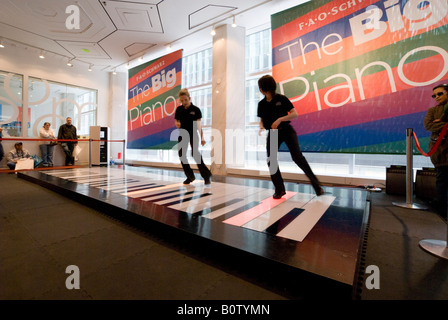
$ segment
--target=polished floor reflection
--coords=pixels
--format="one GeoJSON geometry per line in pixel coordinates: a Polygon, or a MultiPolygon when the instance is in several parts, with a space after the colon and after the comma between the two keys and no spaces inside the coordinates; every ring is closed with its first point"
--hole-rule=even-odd
{"type": "Polygon", "coordinates": [[[273,191],[271,181],[213,176],[212,183],[206,186],[198,174],[196,180],[188,186],[182,183],[185,178],[180,171],[140,167],[113,168],[109,167],[95,167],[20,173],[20,177],[30,180],[87,204],[95,202],[107,212],[111,212],[115,209],[137,215],[151,220],[251,254],[281,263],[305,272],[351,288],[355,285],[361,250],[368,213],[369,202],[365,191],[351,188],[324,187],[326,193],[318,198],[309,184],[286,183],[287,193],[282,199],[276,200],[272,198],[273,191]]]}

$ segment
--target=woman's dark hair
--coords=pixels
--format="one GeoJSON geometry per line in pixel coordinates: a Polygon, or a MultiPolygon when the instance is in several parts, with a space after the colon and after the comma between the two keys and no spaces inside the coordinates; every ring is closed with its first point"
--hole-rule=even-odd
{"type": "Polygon", "coordinates": [[[446,91],[448,92],[448,84],[440,84],[436,86],[432,89],[434,90],[438,88],[442,88],[446,91]]]}
{"type": "Polygon", "coordinates": [[[269,92],[274,95],[276,92],[276,82],[274,78],[270,75],[264,75],[258,80],[258,84],[259,88],[260,89],[264,92],[269,92]]]}

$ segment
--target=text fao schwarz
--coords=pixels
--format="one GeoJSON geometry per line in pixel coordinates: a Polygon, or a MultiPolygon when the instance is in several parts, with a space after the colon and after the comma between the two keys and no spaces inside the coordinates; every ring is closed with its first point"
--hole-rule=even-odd
{"type": "Polygon", "coordinates": [[[176,311],[177,315],[191,315],[202,316],[206,318],[219,315],[221,316],[232,315],[269,315],[270,309],[269,305],[265,304],[225,304],[209,306],[192,306],[187,304],[181,305],[183,306],[178,306],[176,311]]]}

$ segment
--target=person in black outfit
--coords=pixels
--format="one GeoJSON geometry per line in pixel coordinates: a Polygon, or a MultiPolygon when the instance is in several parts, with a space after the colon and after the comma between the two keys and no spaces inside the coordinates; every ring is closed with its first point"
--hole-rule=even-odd
{"type": "MultiPolygon", "coordinates": [[[[2,140],[0,140],[0,160],[1,162],[4,156],[4,151],[2,143],[2,140]]],[[[2,138],[2,134],[3,128],[0,127],[0,139],[2,138]]]]}
{"type": "MultiPolygon", "coordinates": [[[[437,104],[429,109],[426,114],[423,122],[425,129],[431,132],[429,147],[430,151],[438,139],[444,126],[448,123],[448,84],[441,84],[434,87],[432,96],[437,104]]],[[[436,169],[436,188],[437,196],[436,209],[441,217],[447,220],[448,200],[448,140],[445,136],[436,150],[430,157],[431,161],[436,169]]]]}
{"type": "Polygon", "coordinates": [[[183,183],[185,184],[189,184],[195,180],[195,175],[188,162],[187,155],[188,144],[190,144],[192,151],[192,155],[198,166],[199,171],[205,182],[205,184],[210,184],[211,172],[204,163],[201,155],[198,149],[198,130],[200,133],[201,143],[202,147],[205,143],[200,121],[202,117],[200,109],[191,103],[191,99],[187,89],[182,89],[179,93],[179,98],[181,105],[176,108],[175,117],[175,126],[180,129],[180,132],[178,140],[178,152],[184,172],[187,178],[183,183]]]}
{"type": "MultiPolygon", "coordinates": [[[[72,119],[69,117],[66,118],[66,123],[60,126],[58,133],[58,139],[77,140],[77,131],[76,127],[72,123],[72,119]]],[[[62,141],[61,144],[63,150],[66,156],[65,163],[66,166],[73,166],[75,161],[73,155],[73,151],[78,142],[72,141],[62,141]]]]}
{"type": "Polygon", "coordinates": [[[257,115],[260,119],[260,134],[263,129],[269,130],[267,141],[267,153],[268,165],[272,181],[275,188],[274,199],[279,199],[286,194],[284,184],[278,164],[277,156],[280,145],[285,142],[289,150],[293,160],[306,175],[310,181],[315,191],[318,196],[325,194],[318,179],[314,174],[307,161],[300,150],[296,132],[290,124],[290,120],[298,117],[297,113],[289,99],[286,96],[276,93],[276,81],[271,75],[265,75],[258,80],[259,91],[265,96],[260,102],[259,101],[257,115]]]}

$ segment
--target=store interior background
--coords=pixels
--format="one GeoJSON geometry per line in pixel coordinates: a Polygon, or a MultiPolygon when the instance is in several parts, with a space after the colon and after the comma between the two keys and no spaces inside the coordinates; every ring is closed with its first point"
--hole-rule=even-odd
{"type": "MultiPolygon", "coordinates": [[[[43,85],[33,86],[33,79],[47,80],[54,87],[68,85],[73,90],[94,92],[97,108],[91,111],[90,125],[110,127],[110,139],[127,139],[127,69],[166,55],[168,51],[183,50],[183,87],[188,87],[192,93],[192,102],[203,108],[212,108],[214,104],[212,91],[217,80],[213,73],[211,62],[203,65],[203,76],[200,80],[188,78],[189,65],[213,52],[214,37],[210,33],[213,27],[229,31],[232,23],[236,21],[238,32],[244,32],[245,45],[228,43],[229,54],[239,50],[244,56],[246,71],[244,75],[234,80],[237,85],[245,89],[245,97],[239,97],[244,102],[237,107],[246,109],[245,163],[227,164],[226,173],[268,178],[263,137],[258,136],[258,126],[253,115],[253,104],[262,97],[256,90],[256,80],[262,75],[270,73],[270,49],[262,46],[263,42],[270,44],[270,15],[298,5],[307,1],[274,0],[270,1],[214,1],[211,7],[209,1],[182,1],[166,0],[151,4],[127,1],[77,2],[82,6],[90,6],[93,10],[89,17],[97,28],[97,34],[81,33],[72,36],[71,40],[60,40],[58,32],[51,33],[54,21],[47,20],[47,25],[41,28],[25,27],[27,10],[23,10],[23,16],[15,17],[16,25],[12,25],[5,9],[0,15],[0,40],[5,46],[0,49],[0,102],[5,106],[12,100],[21,102],[25,110],[40,107],[29,105],[31,90],[39,97],[39,89],[46,90],[43,85]],[[135,30],[137,26],[120,26],[105,20],[104,8],[117,2],[136,10],[152,5],[157,11],[163,32],[135,30]],[[83,46],[76,47],[76,43],[100,47],[103,57],[76,56],[72,54],[83,46]],[[10,92],[5,90],[4,84],[9,72],[18,75],[22,80],[10,92]],[[213,9],[201,16],[192,17],[196,7],[213,9]],[[262,51],[249,53],[251,45],[262,51]],[[46,55],[45,59],[38,58],[42,50],[46,55]],[[73,67],[68,67],[67,62],[71,56],[73,67]],[[101,32],[105,32],[107,36],[97,40],[101,32]],[[195,27],[190,26],[192,22],[198,23],[195,27]],[[111,28],[110,32],[102,29],[111,28]]],[[[386,168],[392,165],[406,165],[406,155],[314,153],[305,153],[306,158],[322,183],[355,186],[374,185],[385,189],[386,168]]],[[[180,168],[176,150],[126,150],[126,163],[131,164],[175,168],[180,168]]],[[[72,2],[68,1],[48,1],[38,1],[40,9],[31,1],[27,1],[29,11],[41,16],[49,16],[52,9],[59,13],[72,2]]],[[[307,180],[290,159],[289,153],[280,153],[280,166],[286,179],[307,180]]],[[[46,118],[30,115],[31,119],[39,119],[39,123],[30,122],[31,129],[21,131],[19,136],[25,138],[37,138],[35,128],[40,128],[46,118]]],[[[413,155],[413,170],[432,166],[429,158],[419,155],[413,155]]],[[[118,154],[123,152],[122,143],[110,143],[110,156],[119,164],[118,154]]],[[[210,132],[213,124],[205,117],[203,122],[207,142],[211,139],[210,132]]],[[[211,165],[211,151],[209,142],[202,150],[206,164],[211,165]]],[[[50,95],[42,104],[52,107],[55,99],[64,99],[63,93],[56,96],[50,95]]],[[[27,150],[38,154],[38,142],[25,142],[27,150]]],[[[65,112],[52,126],[55,132],[65,116],[74,116],[65,112]]],[[[88,165],[88,155],[84,152],[78,164],[88,165]]],[[[5,151],[12,149],[13,141],[3,141],[5,151]]],[[[3,112],[1,120],[3,128],[8,114],[3,112]]],[[[57,26],[63,28],[65,21],[59,18],[57,26]]],[[[89,138],[85,128],[81,137],[89,138]]],[[[55,155],[62,160],[62,152],[55,155]]],[[[85,143],[83,148],[87,153],[88,147],[85,143]]],[[[0,165],[6,167],[4,159],[0,165]]]]}

